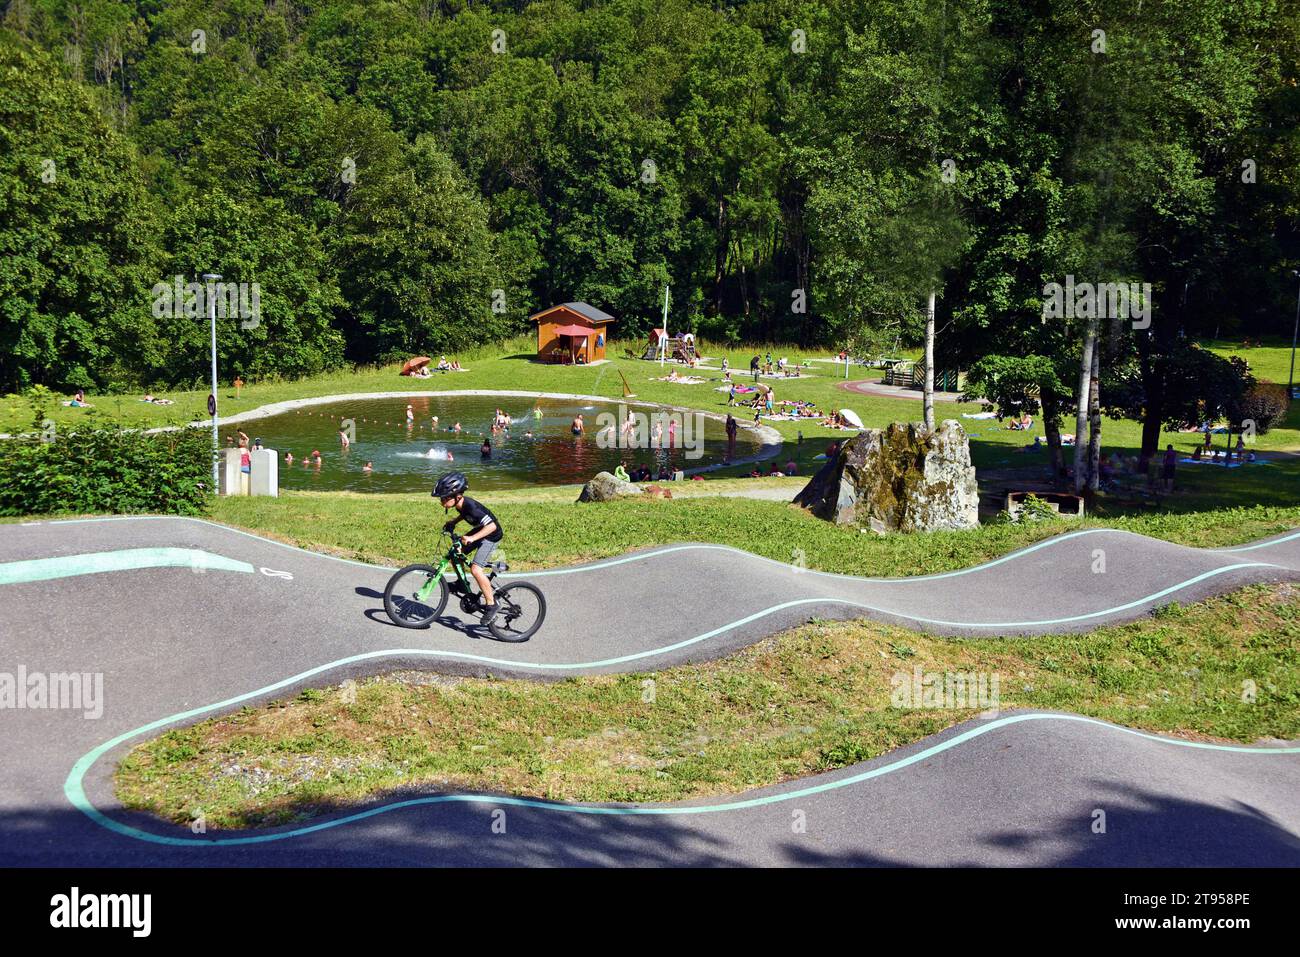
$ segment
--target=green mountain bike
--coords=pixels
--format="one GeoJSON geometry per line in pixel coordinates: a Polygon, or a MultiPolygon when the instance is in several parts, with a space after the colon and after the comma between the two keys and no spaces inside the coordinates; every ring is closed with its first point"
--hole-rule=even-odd
{"type": "MultiPolygon", "coordinates": [[[[451,535],[451,546],[439,565],[411,564],[397,571],[388,582],[384,594],[385,611],[396,625],[411,628],[427,627],[443,613],[452,594],[456,595],[464,612],[471,615],[481,615],[484,609],[481,596],[469,569],[469,559],[461,550],[459,536],[451,535]],[[450,570],[455,574],[449,578],[446,573],[450,570]]],[[[486,627],[500,641],[519,642],[527,640],[540,629],[546,614],[546,601],[540,589],[528,582],[513,582],[497,589],[495,577],[509,569],[505,561],[497,561],[486,570],[489,580],[494,582],[494,592],[498,610],[496,617],[486,627]]]]}

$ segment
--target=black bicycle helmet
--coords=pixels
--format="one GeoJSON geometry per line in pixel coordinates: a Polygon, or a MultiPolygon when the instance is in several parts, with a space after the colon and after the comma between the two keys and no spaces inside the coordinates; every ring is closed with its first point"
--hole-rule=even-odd
{"type": "Polygon", "coordinates": [[[454,470],[443,475],[438,479],[431,496],[439,499],[457,496],[466,491],[468,487],[468,480],[464,474],[454,470]]]}

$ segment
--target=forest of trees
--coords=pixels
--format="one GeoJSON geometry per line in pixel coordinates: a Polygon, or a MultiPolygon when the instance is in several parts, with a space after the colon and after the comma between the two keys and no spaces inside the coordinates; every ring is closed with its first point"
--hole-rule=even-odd
{"type": "Polygon", "coordinates": [[[910,0],[549,0],[537,3],[401,0],[7,0],[0,26],[0,391],[40,384],[118,389],[199,382],[206,372],[207,324],[153,310],[155,285],[210,272],[260,286],[260,322],[221,321],[221,367],[228,374],[293,376],[424,352],[452,351],[524,332],[529,313],[558,301],[585,300],[619,317],[618,335],[633,338],[656,321],[665,283],[673,290],[674,321],[715,342],[784,341],[867,350],[898,340],[916,344],[931,321],[940,365],[976,369],[976,387],[1008,404],[1032,395],[1051,419],[1105,409],[1159,424],[1186,414],[1185,384],[1225,373],[1191,343],[1196,337],[1289,334],[1300,258],[1300,24],[1296,0],[910,0]],[[1044,283],[1076,281],[1150,283],[1151,326],[1142,330],[1089,317],[1044,319],[1044,283]],[[1103,387],[1091,410],[1079,408],[1079,375],[1091,360],[1103,387]]]}

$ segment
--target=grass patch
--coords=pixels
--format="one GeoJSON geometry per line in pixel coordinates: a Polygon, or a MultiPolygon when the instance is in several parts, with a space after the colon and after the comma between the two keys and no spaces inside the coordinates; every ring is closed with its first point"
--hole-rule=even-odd
{"type": "Polygon", "coordinates": [[[946,640],[870,622],[813,622],[722,660],[652,673],[571,678],[555,684],[398,674],[345,684],[166,733],[132,750],[116,772],[116,792],[124,805],[183,823],[201,808],[210,826],[239,828],[296,822],[401,787],[491,791],[575,801],[664,801],[730,794],[871,759],[976,715],[976,709],[904,709],[891,706],[891,677],[914,673],[973,672],[998,677],[999,707],[1067,710],[1154,732],[1243,742],[1300,736],[1300,589],[1290,585],[1253,587],[1187,608],[1087,634],[1015,639],[946,640]]]}

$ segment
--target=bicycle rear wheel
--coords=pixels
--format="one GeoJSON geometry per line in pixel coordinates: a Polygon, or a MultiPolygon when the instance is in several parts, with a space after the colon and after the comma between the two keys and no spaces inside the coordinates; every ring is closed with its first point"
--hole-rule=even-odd
{"type": "Polygon", "coordinates": [[[427,626],[443,612],[448,601],[449,589],[445,578],[438,577],[438,569],[428,565],[414,564],[402,568],[392,576],[384,592],[384,603],[386,612],[394,623],[403,627],[418,628],[427,626]]]}
{"type": "Polygon", "coordinates": [[[487,624],[491,634],[499,640],[509,642],[521,642],[527,640],[541,627],[546,615],[546,602],[540,589],[528,582],[516,582],[495,590],[495,600],[499,608],[497,616],[487,624]]]}

